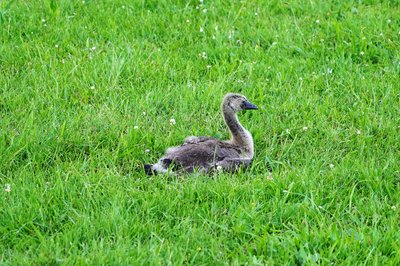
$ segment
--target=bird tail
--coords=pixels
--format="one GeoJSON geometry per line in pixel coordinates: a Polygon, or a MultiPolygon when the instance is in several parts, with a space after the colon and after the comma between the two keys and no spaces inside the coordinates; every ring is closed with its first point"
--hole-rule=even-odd
{"type": "Polygon", "coordinates": [[[153,170],[153,165],[149,164],[144,164],[144,170],[146,174],[151,176],[152,175],[157,175],[157,171],[155,170],[153,170]]]}

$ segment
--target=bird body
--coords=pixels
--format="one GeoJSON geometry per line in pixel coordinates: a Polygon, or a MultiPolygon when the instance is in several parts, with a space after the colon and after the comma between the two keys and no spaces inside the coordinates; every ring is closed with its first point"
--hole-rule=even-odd
{"type": "Polygon", "coordinates": [[[249,165],[254,155],[254,149],[252,135],[240,124],[236,113],[241,110],[252,109],[257,109],[257,106],[251,103],[242,95],[229,93],[224,98],[222,105],[222,111],[225,122],[231,133],[231,139],[224,141],[209,137],[198,136],[193,136],[187,137],[182,145],[175,147],[168,148],[165,155],[154,165],[145,164],[145,172],[150,175],[160,173],[165,173],[170,169],[175,172],[192,172],[196,170],[203,172],[209,172],[215,170],[224,170],[232,172],[236,171],[239,167],[245,167],[249,165]]]}

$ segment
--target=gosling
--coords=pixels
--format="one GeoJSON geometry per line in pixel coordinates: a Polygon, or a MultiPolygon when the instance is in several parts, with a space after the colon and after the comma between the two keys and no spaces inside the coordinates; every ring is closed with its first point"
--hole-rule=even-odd
{"type": "Polygon", "coordinates": [[[155,164],[145,164],[144,169],[146,174],[153,175],[170,171],[177,173],[191,173],[196,170],[200,172],[212,172],[216,170],[220,171],[235,172],[240,168],[245,168],[250,164],[254,154],[254,148],[253,139],[251,133],[244,128],[238,120],[237,113],[243,110],[258,110],[257,106],[247,100],[245,96],[238,94],[229,93],[225,95],[222,104],[222,112],[225,122],[231,133],[231,139],[224,141],[209,137],[199,136],[191,136],[186,138],[181,146],[168,148],[165,155],[155,164]]]}

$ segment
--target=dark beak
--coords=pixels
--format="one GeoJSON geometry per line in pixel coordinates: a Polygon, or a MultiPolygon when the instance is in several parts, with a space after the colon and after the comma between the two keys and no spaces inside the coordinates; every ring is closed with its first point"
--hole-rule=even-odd
{"type": "Polygon", "coordinates": [[[246,110],[257,110],[258,108],[257,106],[252,103],[248,101],[245,101],[245,104],[243,109],[246,110]]]}

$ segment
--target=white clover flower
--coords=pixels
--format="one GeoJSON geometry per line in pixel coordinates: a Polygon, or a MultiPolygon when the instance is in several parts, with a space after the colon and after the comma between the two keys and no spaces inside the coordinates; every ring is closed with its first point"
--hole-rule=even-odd
{"type": "Polygon", "coordinates": [[[175,125],[176,124],[176,120],[173,118],[171,118],[169,122],[170,122],[170,125],[175,125]]]}
{"type": "Polygon", "coordinates": [[[142,114],[145,116],[146,114],[146,112],[144,110],[142,114]]]}
{"type": "Polygon", "coordinates": [[[308,129],[307,125],[306,127],[305,125],[302,129],[303,131],[307,131],[308,129]]]}
{"type": "Polygon", "coordinates": [[[145,152],[148,153],[151,151],[148,149],[146,149],[145,152]]]}
{"type": "Polygon", "coordinates": [[[388,18],[387,23],[391,23],[391,19],[389,19],[388,18]]]}
{"type": "Polygon", "coordinates": [[[135,131],[136,130],[139,128],[136,124],[134,127],[135,131]]]}
{"type": "Polygon", "coordinates": [[[392,207],[391,205],[391,209],[395,211],[397,208],[394,204],[392,207]]]}
{"type": "Polygon", "coordinates": [[[217,171],[221,172],[223,169],[221,165],[218,165],[216,169],[217,171]]]}
{"type": "Polygon", "coordinates": [[[213,34],[212,39],[215,40],[216,38],[215,34],[214,36],[213,34]]]}
{"type": "Polygon", "coordinates": [[[268,180],[272,181],[273,179],[272,173],[270,171],[267,176],[267,180],[268,180]]]}
{"type": "Polygon", "coordinates": [[[10,184],[6,184],[5,192],[6,191],[8,193],[12,192],[11,191],[11,185],[10,184]]]}
{"type": "Polygon", "coordinates": [[[207,69],[211,68],[211,65],[207,65],[207,69]]]}
{"type": "Polygon", "coordinates": [[[207,9],[203,9],[203,13],[207,13],[207,9]]]}
{"type": "Polygon", "coordinates": [[[201,58],[207,58],[207,56],[206,52],[202,52],[201,56],[203,57],[201,58]]]}
{"type": "Polygon", "coordinates": [[[362,52],[361,50],[360,55],[363,56],[364,54],[363,50],[362,52]]]}
{"type": "Polygon", "coordinates": [[[41,21],[43,22],[41,23],[45,23],[46,21],[47,20],[43,18],[41,21]]]}
{"type": "Polygon", "coordinates": [[[96,50],[96,47],[94,46],[89,49],[92,51],[96,50]]]}
{"type": "Polygon", "coordinates": [[[96,89],[94,88],[96,87],[92,85],[90,88],[92,90],[96,89]]]}
{"type": "Polygon", "coordinates": [[[303,78],[301,77],[298,78],[300,79],[298,80],[303,81],[303,78]]]}
{"type": "Polygon", "coordinates": [[[316,24],[320,24],[320,20],[316,20],[315,22],[316,24]]]}
{"type": "Polygon", "coordinates": [[[125,5],[122,5],[122,9],[125,9],[125,5]]]}
{"type": "Polygon", "coordinates": [[[188,24],[190,22],[188,18],[186,21],[188,24]]]}
{"type": "Polygon", "coordinates": [[[359,135],[361,134],[361,130],[357,129],[356,130],[356,134],[359,135]]]}
{"type": "Polygon", "coordinates": [[[85,4],[85,1],[83,0],[82,3],[85,4]]]}
{"type": "Polygon", "coordinates": [[[332,170],[334,168],[334,164],[329,164],[329,166],[332,170]]]}
{"type": "Polygon", "coordinates": [[[288,134],[290,134],[290,129],[286,129],[285,132],[288,134]]]}
{"type": "Polygon", "coordinates": [[[59,48],[59,45],[57,44],[55,44],[55,48],[59,48]]]}
{"type": "Polygon", "coordinates": [[[200,27],[200,32],[203,33],[204,32],[204,28],[202,27],[200,27]]]}
{"type": "Polygon", "coordinates": [[[258,13],[256,12],[253,14],[256,16],[258,16],[258,13]]]}

